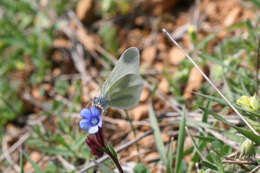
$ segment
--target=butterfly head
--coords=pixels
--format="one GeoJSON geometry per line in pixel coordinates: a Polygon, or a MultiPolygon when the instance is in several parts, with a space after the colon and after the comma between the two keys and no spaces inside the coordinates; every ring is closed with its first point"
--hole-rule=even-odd
{"type": "Polygon", "coordinates": [[[93,104],[94,105],[102,109],[103,110],[105,110],[108,105],[108,101],[106,99],[103,95],[100,95],[96,97],[95,96],[92,102],[93,104]]]}

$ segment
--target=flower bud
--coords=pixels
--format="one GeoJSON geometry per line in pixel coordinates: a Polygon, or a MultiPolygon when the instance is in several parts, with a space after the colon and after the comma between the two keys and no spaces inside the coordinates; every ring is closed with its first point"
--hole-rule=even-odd
{"type": "Polygon", "coordinates": [[[189,37],[193,44],[196,44],[197,42],[197,35],[195,31],[194,25],[190,25],[188,29],[188,33],[189,37]]]}
{"type": "Polygon", "coordinates": [[[245,156],[247,157],[254,156],[255,154],[255,147],[253,141],[252,141],[248,139],[246,139],[241,145],[240,150],[241,148],[241,156],[245,156]]]}
{"type": "Polygon", "coordinates": [[[104,148],[105,150],[106,146],[103,133],[102,128],[102,127],[100,128],[99,126],[98,131],[98,132],[94,134],[89,135],[86,139],[85,141],[88,146],[89,146],[91,154],[95,156],[96,158],[100,158],[104,153],[104,148]]]}

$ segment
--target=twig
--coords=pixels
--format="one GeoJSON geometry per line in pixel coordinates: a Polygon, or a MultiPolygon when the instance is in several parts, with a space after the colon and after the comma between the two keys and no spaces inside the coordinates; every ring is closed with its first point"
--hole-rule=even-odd
{"type": "Polygon", "coordinates": [[[36,100],[27,92],[26,92],[24,93],[23,93],[22,97],[29,102],[35,106],[38,107],[44,111],[50,114],[54,114],[53,113],[49,107],[36,100]]]}
{"type": "Polygon", "coordinates": [[[63,156],[58,155],[57,157],[60,162],[61,162],[65,169],[66,168],[68,170],[75,170],[76,169],[74,165],[71,164],[62,157],[63,156]]]}
{"type": "MultiPolygon", "coordinates": [[[[9,152],[4,152],[3,155],[4,153],[3,157],[4,156],[11,166],[12,167],[14,168],[16,172],[19,172],[19,167],[12,159],[9,152]]],[[[4,151],[8,150],[7,137],[8,136],[4,136],[2,140],[2,151],[4,151]]]]}
{"type": "Polygon", "coordinates": [[[244,122],[252,131],[255,135],[259,136],[259,135],[256,131],[249,123],[240,113],[232,104],[222,93],[215,85],[207,76],[200,68],[197,64],[186,52],[174,39],[168,32],[164,27],[162,30],[165,35],[169,37],[169,38],[182,52],[192,63],[195,67],[202,75],[207,81],[218,93],[224,100],[244,122]]]}
{"type": "Polygon", "coordinates": [[[197,30],[198,30],[199,25],[198,27],[200,20],[200,0],[196,0],[195,3],[195,9],[193,15],[192,23],[194,26],[196,31],[197,30]]]}
{"type": "Polygon", "coordinates": [[[26,139],[30,136],[30,133],[28,132],[26,133],[22,136],[21,136],[19,140],[11,146],[11,147],[4,151],[0,157],[0,163],[5,157],[6,153],[9,153],[10,154],[15,151],[18,147],[22,145],[26,139]]]}
{"type": "Polygon", "coordinates": [[[254,169],[249,172],[250,173],[255,173],[260,167],[260,165],[258,165],[258,166],[254,168],[254,169]]]}
{"type": "Polygon", "coordinates": [[[225,144],[230,146],[234,149],[238,151],[240,150],[239,145],[235,142],[228,139],[226,138],[228,137],[223,136],[223,135],[215,131],[210,129],[206,129],[206,131],[210,133],[218,139],[224,142],[225,144]]]}
{"type": "MultiPolygon", "coordinates": [[[[119,152],[126,148],[127,148],[133,144],[139,141],[145,137],[151,134],[152,134],[152,130],[145,132],[144,134],[136,138],[135,139],[124,144],[115,149],[116,152],[119,152]]],[[[78,173],[82,173],[96,166],[94,162],[91,163],[86,167],[76,172],[78,173]]],[[[106,155],[101,158],[96,160],[97,163],[101,163],[108,159],[109,157],[110,156],[106,155]]]]}
{"type": "Polygon", "coordinates": [[[244,164],[253,165],[257,163],[255,162],[243,160],[223,160],[222,163],[235,164],[244,164]]]}

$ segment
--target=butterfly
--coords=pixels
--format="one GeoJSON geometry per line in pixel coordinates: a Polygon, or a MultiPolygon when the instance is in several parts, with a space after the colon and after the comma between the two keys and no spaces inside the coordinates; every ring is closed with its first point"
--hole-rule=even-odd
{"type": "Polygon", "coordinates": [[[143,87],[143,81],[139,73],[140,56],[139,51],[136,47],[130,47],[123,52],[116,64],[114,68],[101,88],[101,92],[98,96],[93,99],[93,105],[97,106],[104,110],[108,107],[113,107],[123,109],[129,109],[133,107],[138,103],[143,87]]]}

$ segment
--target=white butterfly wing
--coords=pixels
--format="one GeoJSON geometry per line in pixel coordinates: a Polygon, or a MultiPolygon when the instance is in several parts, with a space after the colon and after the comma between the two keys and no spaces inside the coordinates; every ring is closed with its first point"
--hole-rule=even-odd
{"type": "Polygon", "coordinates": [[[143,87],[143,82],[141,77],[137,74],[127,74],[116,81],[109,89],[104,96],[105,96],[106,100],[107,100],[108,106],[115,107],[123,109],[128,109],[134,107],[137,103],[140,97],[143,87]]]}
{"type": "Polygon", "coordinates": [[[116,64],[113,70],[103,85],[101,92],[102,95],[106,95],[107,91],[108,92],[115,82],[117,82],[119,79],[128,74],[139,74],[139,65],[140,59],[139,50],[135,47],[131,47],[126,50],[125,50],[116,64]]]}

